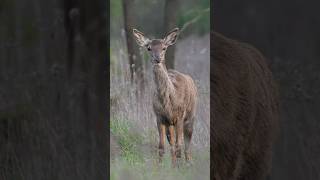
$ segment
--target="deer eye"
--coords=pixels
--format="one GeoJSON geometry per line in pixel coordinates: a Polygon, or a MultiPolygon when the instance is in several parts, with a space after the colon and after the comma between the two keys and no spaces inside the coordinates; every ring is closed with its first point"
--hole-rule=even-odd
{"type": "Polygon", "coordinates": [[[162,50],[166,50],[165,46],[162,50]]]}

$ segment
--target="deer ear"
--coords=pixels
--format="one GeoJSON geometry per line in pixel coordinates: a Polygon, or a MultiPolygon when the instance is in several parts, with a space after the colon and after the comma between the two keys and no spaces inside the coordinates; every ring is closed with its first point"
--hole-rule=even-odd
{"type": "Polygon", "coordinates": [[[174,29],[168,33],[164,39],[164,43],[168,46],[175,44],[177,40],[179,33],[179,28],[176,28],[174,29]]]}
{"type": "Polygon", "coordinates": [[[144,34],[136,29],[133,29],[133,34],[136,41],[138,45],[143,46],[143,47],[147,45],[148,44],[150,40],[146,37],[145,38],[144,34]]]}

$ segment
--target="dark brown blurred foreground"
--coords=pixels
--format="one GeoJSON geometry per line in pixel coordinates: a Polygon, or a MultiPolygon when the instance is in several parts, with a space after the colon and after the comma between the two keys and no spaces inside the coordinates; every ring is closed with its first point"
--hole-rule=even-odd
{"type": "Polygon", "coordinates": [[[212,170],[211,177],[215,180],[234,180],[238,179],[255,180],[265,180],[270,173],[271,167],[272,148],[274,143],[278,123],[279,111],[277,90],[272,75],[265,58],[259,51],[249,44],[239,42],[225,37],[218,33],[214,32],[210,34],[213,41],[213,46],[211,46],[211,53],[213,60],[210,73],[211,91],[210,96],[212,129],[210,129],[211,135],[211,149],[213,153],[211,155],[212,170]]]}
{"type": "Polygon", "coordinates": [[[0,180],[16,179],[45,180],[72,179],[107,179],[108,169],[106,165],[108,161],[106,149],[105,126],[107,114],[107,89],[108,77],[106,60],[108,51],[107,46],[107,1],[102,0],[86,1],[48,0],[50,1],[36,0],[29,1],[25,0],[18,1],[4,0],[0,2],[0,180]]]}
{"type": "Polygon", "coordinates": [[[226,1],[222,0],[214,0],[214,29],[231,38],[250,43],[262,51],[264,55],[268,58],[275,79],[279,86],[281,106],[280,131],[274,151],[273,165],[270,180],[313,180],[320,179],[320,112],[319,110],[320,104],[320,22],[319,9],[320,1],[316,0],[299,0],[295,1],[285,0],[265,0],[261,1],[249,0],[245,0],[241,1],[235,0],[226,1]]]}

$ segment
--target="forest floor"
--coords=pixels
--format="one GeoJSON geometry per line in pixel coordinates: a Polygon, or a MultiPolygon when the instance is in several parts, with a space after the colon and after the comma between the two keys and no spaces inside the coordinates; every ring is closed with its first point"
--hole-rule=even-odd
{"type": "Polygon", "coordinates": [[[181,159],[179,168],[172,168],[169,148],[169,144],[166,142],[166,152],[162,163],[158,163],[157,143],[150,135],[150,138],[143,138],[139,133],[135,131],[133,126],[125,120],[117,120],[115,121],[111,121],[111,162],[110,161],[111,167],[110,172],[111,176],[111,180],[147,180],[151,179],[156,180],[192,180],[197,179],[202,180],[209,179],[210,158],[209,151],[204,149],[192,152],[192,156],[193,158],[191,166],[185,163],[184,157],[181,159]]]}

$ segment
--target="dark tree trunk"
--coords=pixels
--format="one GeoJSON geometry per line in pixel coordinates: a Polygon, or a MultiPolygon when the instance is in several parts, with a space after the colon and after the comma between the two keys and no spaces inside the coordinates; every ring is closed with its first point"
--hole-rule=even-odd
{"type": "Polygon", "coordinates": [[[139,48],[134,40],[132,32],[133,32],[133,28],[136,28],[137,24],[135,20],[134,6],[135,0],[123,0],[124,21],[125,33],[126,34],[127,48],[129,62],[130,68],[131,81],[134,82],[139,83],[140,86],[143,90],[144,86],[144,78],[143,67],[142,58],[139,52],[139,48]]]}
{"type": "Polygon", "coordinates": [[[108,169],[106,165],[109,160],[106,146],[107,142],[106,134],[108,93],[107,85],[109,78],[107,63],[108,56],[107,43],[107,1],[103,0],[86,1],[82,0],[62,0],[58,1],[52,0],[44,1],[40,0],[3,1],[0,7],[0,142],[0,179],[21,179],[25,180],[62,179],[77,179],[81,180],[94,179],[108,179],[107,174],[108,169]]]}
{"type": "MultiPolygon", "coordinates": [[[[179,4],[179,0],[167,0],[165,1],[164,20],[164,33],[167,33],[173,29],[177,27],[177,17],[179,4]]],[[[175,50],[175,46],[172,46],[167,50],[166,55],[166,65],[169,69],[173,69],[175,65],[175,55],[174,57],[175,50]]]]}

